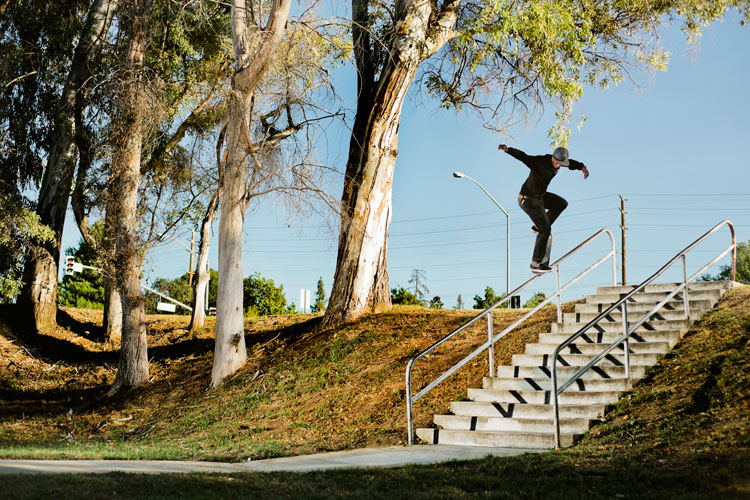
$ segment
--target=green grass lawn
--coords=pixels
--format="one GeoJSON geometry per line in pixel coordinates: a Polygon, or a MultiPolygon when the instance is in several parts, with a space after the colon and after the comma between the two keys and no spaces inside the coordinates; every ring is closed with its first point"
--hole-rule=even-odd
{"type": "Polygon", "coordinates": [[[413,466],[388,469],[364,469],[298,473],[200,474],[138,475],[123,474],[81,475],[4,476],[6,498],[66,498],[70,499],[127,498],[188,498],[329,499],[333,498],[364,499],[380,498],[407,499],[538,498],[542,499],[619,498],[703,498],[712,499],[747,498],[750,493],[748,452],[725,455],[697,453],[684,462],[631,457],[626,454],[616,457],[581,457],[576,454],[551,452],[506,458],[495,457],[427,466],[413,466]]]}

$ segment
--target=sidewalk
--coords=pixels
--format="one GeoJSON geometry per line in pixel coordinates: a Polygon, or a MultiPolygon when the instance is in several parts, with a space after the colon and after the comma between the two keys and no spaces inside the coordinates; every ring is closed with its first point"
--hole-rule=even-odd
{"type": "Polygon", "coordinates": [[[289,472],[303,472],[344,468],[393,467],[411,464],[428,464],[454,460],[481,458],[488,455],[499,456],[514,456],[529,452],[537,452],[545,450],[535,450],[438,445],[417,445],[408,447],[396,446],[332,452],[301,456],[270,459],[239,463],[204,462],[194,461],[139,461],[117,460],[0,460],[0,474],[27,473],[42,473],[46,474],[59,473],[102,473],[115,472],[156,474],[161,473],[228,473],[284,471],[289,472]]]}

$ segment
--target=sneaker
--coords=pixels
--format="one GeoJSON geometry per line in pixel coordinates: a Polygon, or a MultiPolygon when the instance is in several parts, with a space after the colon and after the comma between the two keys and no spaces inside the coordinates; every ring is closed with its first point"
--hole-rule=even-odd
{"type": "Polygon", "coordinates": [[[548,264],[542,263],[540,264],[532,262],[530,266],[530,270],[534,273],[537,274],[542,274],[547,273],[552,271],[552,268],[547,265],[548,264]]]}
{"type": "Polygon", "coordinates": [[[539,232],[536,226],[535,225],[530,228],[531,232],[535,234],[539,234],[539,232]]]}

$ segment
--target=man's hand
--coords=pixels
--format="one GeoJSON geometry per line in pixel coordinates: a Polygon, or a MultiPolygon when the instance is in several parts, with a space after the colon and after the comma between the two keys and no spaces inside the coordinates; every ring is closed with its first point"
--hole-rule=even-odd
{"type": "Polygon", "coordinates": [[[508,149],[508,148],[505,144],[502,144],[498,145],[498,150],[501,150],[507,153],[508,149]]]}
{"type": "Polygon", "coordinates": [[[583,175],[585,180],[586,179],[587,179],[589,175],[589,170],[584,166],[582,169],[583,175]]]}

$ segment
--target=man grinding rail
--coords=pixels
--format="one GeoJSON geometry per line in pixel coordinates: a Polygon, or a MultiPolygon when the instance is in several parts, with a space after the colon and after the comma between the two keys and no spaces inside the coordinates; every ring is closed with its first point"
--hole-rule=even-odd
{"type": "Polygon", "coordinates": [[[567,167],[571,170],[581,170],[585,180],[589,175],[589,171],[583,163],[570,159],[568,150],[563,147],[556,148],[552,154],[533,156],[528,155],[517,149],[501,144],[497,148],[509,154],[526,165],[530,170],[529,176],[522,186],[518,199],[519,206],[531,219],[534,225],[531,229],[536,235],[530,270],[537,274],[547,273],[551,270],[549,263],[551,248],[551,226],[568,204],[565,199],[551,192],[547,192],[547,188],[561,166],[567,167]]]}

